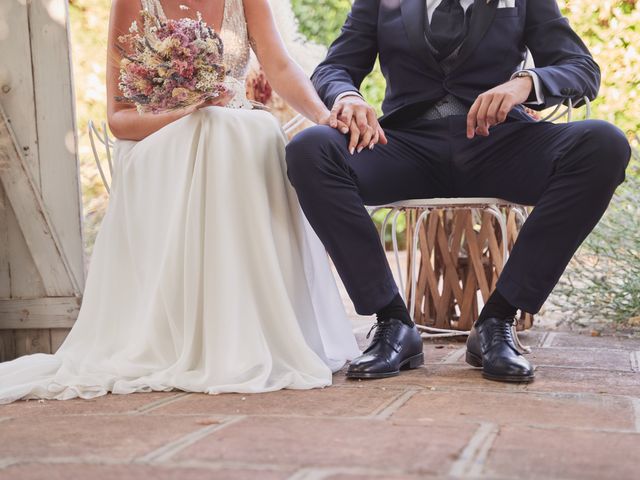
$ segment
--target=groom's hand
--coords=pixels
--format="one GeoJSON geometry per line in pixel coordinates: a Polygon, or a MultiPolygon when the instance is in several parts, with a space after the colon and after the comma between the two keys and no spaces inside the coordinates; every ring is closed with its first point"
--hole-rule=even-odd
{"type": "Polygon", "coordinates": [[[477,134],[483,136],[489,136],[489,128],[505,121],[508,114],[516,105],[526,102],[533,88],[533,81],[531,77],[517,77],[492,89],[480,95],[472,105],[467,117],[467,138],[471,139],[477,134]]]}
{"type": "Polygon", "coordinates": [[[360,152],[365,148],[373,149],[374,145],[379,143],[384,145],[388,143],[387,139],[383,131],[378,122],[375,110],[363,99],[357,95],[348,95],[340,99],[334,104],[329,121],[329,125],[334,128],[339,128],[339,123],[341,122],[350,127],[348,129],[343,126],[340,131],[350,136],[348,148],[351,155],[356,151],[360,152]]]}

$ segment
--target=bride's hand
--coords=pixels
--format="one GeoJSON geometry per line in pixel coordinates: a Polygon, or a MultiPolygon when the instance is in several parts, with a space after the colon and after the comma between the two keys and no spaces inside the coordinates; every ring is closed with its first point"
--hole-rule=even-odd
{"type": "MultiPolygon", "coordinates": [[[[317,122],[318,125],[323,125],[330,126],[331,118],[331,112],[327,109],[326,112],[321,115],[317,122]]],[[[337,126],[333,127],[334,128],[345,134],[349,131],[349,127],[345,123],[340,120],[337,121],[337,126]]]]}
{"type": "Polygon", "coordinates": [[[234,97],[234,93],[230,91],[227,91],[215,98],[211,98],[197,105],[196,108],[199,109],[211,106],[218,106],[223,107],[227,105],[234,97]]]}
{"type": "Polygon", "coordinates": [[[349,126],[346,132],[340,127],[341,132],[350,136],[348,148],[352,155],[357,151],[359,154],[364,148],[372,149],[378,144],[386,145],[388,142],[385,134],[382,128],[379,124],[375,110],[358,94],[348,94],[335,102],[331,111],[330,125],[335,126],[339,121],[349,126]]]}
{"type": "Polygon", "coordinates": [[[215,106],[224,107],[232,100],[234,95],[232,91],[227,91],[217,97],[202,101],[201,102],[187,107],[182,110],[184,116],[188,115],[198,110],[206,107],[215,106]]]}

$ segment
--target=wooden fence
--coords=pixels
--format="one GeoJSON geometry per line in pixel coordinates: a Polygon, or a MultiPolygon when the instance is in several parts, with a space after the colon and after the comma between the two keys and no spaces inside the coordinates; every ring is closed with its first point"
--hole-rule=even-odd
{"type": "Polygon", "coordinates": [[[74,104],[68,32],[68,8],[66,0],[1,0],[0,5],[0,361],[35,352],[54,352],[65,338],[78,313],[84,281],[83,250],[74,104]]]}

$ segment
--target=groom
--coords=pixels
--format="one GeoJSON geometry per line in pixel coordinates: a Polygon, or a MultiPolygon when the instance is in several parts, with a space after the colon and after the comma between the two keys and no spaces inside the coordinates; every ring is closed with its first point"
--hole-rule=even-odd
{"type": "Polygon", "coordinates": [[[406,199],[437,197],[496,197],[535,207],[522,230],[495,288],[475,323],[467,343],[467,362],[482,368],[486,379],[521,382],[534,380],[533,368],[515,347],[510,328],[517,310],[538,313],[577,248],[601,218],[617,186],[624,180],[631,149],[623,133],[607,122],[590,120],[566,124],[536,123],[525,111],[523,105],[540,110],[570,99],[576,106],[597,95],[601,73],[584,44],[561,15],[555,0],[356,0],[341,33],[313,75],[314,86],[332,113],[331,126],[317,126],[300,133],[287,147],[288,172],[306,216],[325,245],[359,313],[377,315],[377,331],[369,348],[350,365],[347,375],[353,378],[378,378],[396,375],[402,368],[415,368],[423,363],[422,342],[396,286],[375,228],[364,205],[384,204],[406,199]],[[378,58],[388,86],[382,108],[385,115],[377,120],[373,110],[362,98],[357,89],[378,58]],[[537,67],[519,71],[527,47],[531,52],[537,67]],[[337,131],[337,118],[351,128],[337,131]]]}

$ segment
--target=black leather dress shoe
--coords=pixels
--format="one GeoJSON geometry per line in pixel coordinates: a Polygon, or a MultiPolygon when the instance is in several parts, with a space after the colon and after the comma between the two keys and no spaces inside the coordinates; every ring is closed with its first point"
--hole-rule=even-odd
{"type": "Polygon", "coordinates": [[[488,318],[475,324],[470,333],[467,344],[466,362],[475,367],[482,367],[484,377],[491,380],[506,382],[531,382],[534,378],[533,366],[523,356],[519,351],[514,340],[512,330],[515,319],[488,318]]]}
{"type": "Polygon", "coordinates": [[[391,319],[387,320],[379,320],[372,328],[367,337],[368,339],[374,327],[376,331],[371,343],[361,356],[352,361],[346,374],[347,378],[358,379],[369,379],[384,378],[398,375],[401,370],[417,368],[424,364],[423,344],[422,339],[416,327],[410,327],[398,319],[391,319]]]}

